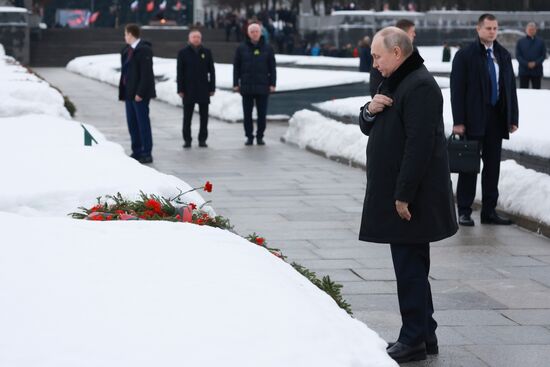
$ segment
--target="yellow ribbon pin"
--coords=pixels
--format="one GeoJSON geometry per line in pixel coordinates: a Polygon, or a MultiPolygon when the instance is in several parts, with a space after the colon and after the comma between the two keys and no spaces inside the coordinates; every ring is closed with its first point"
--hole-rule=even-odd
{"type": "Polygon", "coordinates": [[[257,48],[254,52],[254,55],[257,55],[255,56],[260,55],[260,52],[257,48]]]}

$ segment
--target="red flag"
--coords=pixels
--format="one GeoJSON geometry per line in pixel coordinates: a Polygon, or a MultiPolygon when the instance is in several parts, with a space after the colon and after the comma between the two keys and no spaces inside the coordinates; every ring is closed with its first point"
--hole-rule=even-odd
{"type": "Polygon", "coordinates": [[[101,12],[97,11],[95,12],[91,15],[89,19],[89,23],[92,24],[96,22],[100,14],[100,13],[101,12]]]}
{"type": "Polygon", "coordinates": [[[152,12],[154,9],[155,5],[154,0],[151,0],[151,1],[147,3],[146,7],[146,11],[148,12],[152,12]]]}

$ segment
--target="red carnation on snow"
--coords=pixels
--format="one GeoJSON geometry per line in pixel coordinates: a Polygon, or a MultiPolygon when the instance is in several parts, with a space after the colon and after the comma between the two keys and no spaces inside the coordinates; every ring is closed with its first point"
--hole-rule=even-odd
{"type": "Polygon", "coordinates": [[[161,204],[157,201],[153,199],[149,199],[146,203],[145,201],[145,207],[146,207],[150,209],[155,213],[161,214],[162,212],[161,208],[161,204]]]}
{"type": "Polygon", "coordinates": [[[261,246],[265,243],[265,239],[262,237],[257,237],[255,240],[256,244],[261,246]]]}

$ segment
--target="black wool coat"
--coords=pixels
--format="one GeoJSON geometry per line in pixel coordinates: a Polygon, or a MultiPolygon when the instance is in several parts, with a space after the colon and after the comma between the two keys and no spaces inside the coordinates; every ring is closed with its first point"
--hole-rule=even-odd
{"type": "Polygon", "coordinates": [[[369,137],[367,148],[367,185],[360,231],[359,240],[371,242],[401,244],[414,244],[437,241],[452,236],[458,229],[451,184],[443,121],[443,99],[439,86],[423,64],[422,58],[415,51],[381,86],[380,93],[390,96],[394,104],[375,116],[374,121],[368,122],[361,113],[359,119],[362,132],[369,137]],[[407,202],[413,219],[407,221],[400,218],[395,207],[395,200],[407,202]]]}
{"type": "Polygon", "coordinates": [[[131,46],[127,45],[121,52],[121,77],[119,83],[119,100],[134,100],[135,96],[138,95],[145,100],[156,98],[155,82],[153,70],[153,53],[150,43],[142,40],[138,44],[133,52],[133,56],[128,59],[128,53],[131,46]]]}
{"type": "MultiPolygon", "coordinates": [[[[450,79],[451,101],[454,125],[464,124],[466,129],[466,135],[471,138],[479,138],[485,135],[487,116],[490,104],[491,88],[489,73],[487,63],[487,56],[485,46],[478,40],[457,52],[453,60],[452,70],[450,79]]],[[[519,126],[518,115],[518,106],[515,76],[512,66],[510,53],[495,40],[493,47],[495,56],[499,66],[499,100],[497,106],[499,110],[501,119],[501,138],[509,139],[509,131],[512,124],[519,126]]]]}
{"type": "Polygon", "coordinates": [[[215,91],[216,84],[215,79],[215,69],[212,54],[210,50],[201,46],[195,49],[193,46],[189,45],[179,51],[177,58],[177,93],[184,93],[183,104],[198,103],[210,103],[210,93],[215,91]]]}
{"type": "Polygon", "coordinates": [[[244,42],[240,44],[236,50],[233,65],[233,87],[240,86],[240,93],[243,95],[264,95],[269,94],[269,86],[276,86],[276,63],[273,49],[270,45],[266,44],[262,35],[259,42],[255,45],[248,39],[244,42]]]}

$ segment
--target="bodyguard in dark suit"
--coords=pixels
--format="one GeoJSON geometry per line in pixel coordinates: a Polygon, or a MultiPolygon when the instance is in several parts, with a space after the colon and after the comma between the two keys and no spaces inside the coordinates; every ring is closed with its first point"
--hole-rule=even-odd
{"type": "Polygon", "coordinates": [[[519,65],[520,88],[529,88],[529,83],[530,81],[533,89],[540,89],[541,85],[541,79],[543,75],[543,63],[547,56],[546,46],[543,40],[536,36],[537,29],[535,23],[529,22],[526,28],[526,36],[518,41],[516,47],[516,55],[519,65]]]}
{"type": "Polygon", "coordinates": [[[371,41],[369,36],[365,36],[360,44],[359,53],[360,64],[359,65],[359,72],[371,72],[372,66],[372,58],[370,45],[371,41]]]}
{"type": "Polygon", "coordinates": [[[119,84],[119,100],[125,101],[127,121],[131,140],[132,157],[143,163],[152,163],[153,159],[151,154],[153,145],[149,112],[149,103],[151,99],[156,97],[155,84],[153,70],[153,55],[150,43],[140,40],[140,28],[135,24],[128,24],[125,28],[125,41],[128,45],[121,51],[121,76],[119,84]]]}
{"type": "Polygon", "coordinates": [[[210,97],[214,95],[215,91],[215,71],[213,58],[210,50],[202,46],[202,35],[198,29],[193,29],[189,31],[188,39],[189,43],[186,47],[179,51],[177,59],[177,85],[178,93],[182,99],[184,112],[183,125],[183,131],[184,147],[187,148],[191,147],[192,136],[191,135],[191,124],[195,103],[198,103],[200,116],[199,147],[207,147],[206,141],[208,136],[207,123],[208,125],[208,109],[210,101],[210,97]]]}
{"type": "MultiPolygon", "coordinates": [[[[518,106],[515,79],[509,52],[496,41],[498,30],[498,20],[491,14],[483,14],[479,19],[477,28],[478,38],[470,45],[458,51],[453,60],[451,76],[451,100],[454,124],[453,133],[463,135],[470,139],[480,141],[483,162],[482,181],[482,199],[481,222],[485,224],[511,224],[510,220],[497,214],[495,210],[499,194],[498,187],[501,155],[502,139],[507,139],[518,127],[518,106]]],[[[459,216],[459,224],[472,227],[475,223],[471,218],[471,207],[475,197],[477,174],[460,173],[457,185],[457,201],[459,216]]]]}
{"type": "Polygon", "coordinates": [[[261,33],[261,29],[259,24],[253,23],[248,26],[248,39],[239,45],[235,54],[233,66],[234,71],[233,82],[233,88],[235,92],[239,92],[242,96],[245,135],[247,139],[245,145],[252,145],[254,137],[252,115],[253,108],[255,102],[257,111],[257,126],[256,137],[258,145],[265,145],[263,138],[266,126],[266,119],[269,94],[275,92],[276,80],[276,64],[273,50],[270,45],[266,43],[261,33]]]}
{"type": "MultiPolygon", "coordinates": [[[[379,71],[375,68],[371,68],[370,72],[369,81],[369,88],[371,97],[378,93],[378,88],[383,80],[383,77],[379,71]]],[[[412,43],[413,43],[416,36],[415,29],[415,23],[407,19],[401,19],[396,22],[395,26],[400,29],[407,33],[412,43]]]]}
{"type": "Polygon", "coordinates": [[[390,244],[397,285],[397,289],[402,325],[398,339],[388,347],[388,354],[399,363],[415,360],[426,359],[426,354],[438,354],[436,332],[437,324],[432,316],[434,312],[430,285],[428,277],[430,266],[430,243],[452,236],[457,230],[443,121],[443,99],[439,86],[423,64],[424,60],[413,49],[412,42],[405,32],[395,27],[387,27],[376,34],[372,45],[373,67],[379,70],[384,79],[380,87],[380,93],[362,108],[359,118],[361,131],[369,137],[367,148],[367,185],[359,238],[363,241],[390,244]]]}

